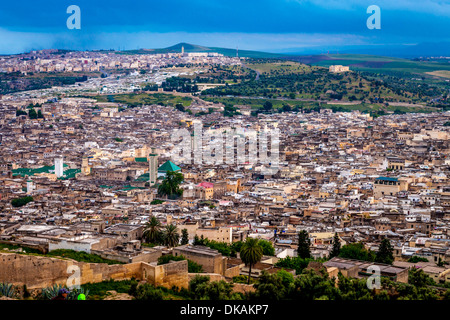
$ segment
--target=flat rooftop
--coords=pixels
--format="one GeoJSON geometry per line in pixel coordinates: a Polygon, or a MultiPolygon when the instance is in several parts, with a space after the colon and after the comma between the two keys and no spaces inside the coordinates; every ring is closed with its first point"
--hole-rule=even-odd
{"type": "Polygon", "coordinates": [[[188,253],[206,255],[210,256],[214,256],[221,255],[217,250],[209,248],[210,247],[196,245],[196,246],[187,245],[185,246],[180,246],[175,248],[175,250],[188,253]]]}

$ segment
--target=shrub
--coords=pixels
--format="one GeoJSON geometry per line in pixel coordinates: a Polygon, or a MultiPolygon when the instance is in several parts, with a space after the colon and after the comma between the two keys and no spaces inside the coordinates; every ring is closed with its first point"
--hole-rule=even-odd
{"type": "Polygon", "coordinates": [[[51,251],[46,255],[51,256],[58,256],[72,259],[78,261],[82,262],[95,263],[118,264],[123,264],[122,262],[111,260],[105,259],[99,256],[100,255],[91,254],[84,252],[80,252],[72,250],[62,249],[58,249],[56,250],[51,251]]]}
{"type": "Polygon", "coordinates": [[[4,296],[10,298],[15,298],[17,295],[17,289],[14,285],[7,283],[3,282],[5,283],[0,283],[0,296],[4,296]]]}
{"type": "Polygon", "coordinates": [[[159,288],[154,287],[153,285],[148,284],[144,284],[137,287],[135,298],[136,300],[153,301],[158,301],[163,300],[163,291],[159,288]]]}
{"type": "Polygon", "coordinates": [[[33,201],[34,200],[33,197],[29,196],[24,197],[18,198],[12,200],[11,203],[13,207],[20,207],[26,205],[28,203],[33,201]]]}
{"type": "Polygon", "coordinates": [[[424,258],[425,257],[414,256],[410,258],[409,257],[408,262],[412,263],[423,262],[428,262],[428,259],[424,258]]]}

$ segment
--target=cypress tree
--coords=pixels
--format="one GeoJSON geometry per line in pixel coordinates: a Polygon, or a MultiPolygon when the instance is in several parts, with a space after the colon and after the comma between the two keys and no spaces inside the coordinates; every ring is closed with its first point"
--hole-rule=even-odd
{"type": "Polygon", "coordinates": [[[310,241],[309,236],[307,231],[303,230],[299,232],[298,250],[297,248],[298,257],[303,258],[301,259],[311,258],[310,249],[310,241]]]}
{"type": "Polygon", "coordinates": [[[390,242],[387,238],[384,238],[381,243],[379,247],[379,249],[376,255],[376,262],[388,264],[392,264],[394,260],[393,253],[393,248],[390,242]]]}
{"type": "Polygon", "coordinates": [[[181,245],[185,245],[189,243],[188,233],[187,229],[182,229],[182,232],[181,245]]]}
{"type": "Polygon", "coordinates": [[[332,250],[330,254],[330,258],[337,257],[339,255],[341,246],[340,240],[336,232],[333,239],[333,245],[332,250]]]}

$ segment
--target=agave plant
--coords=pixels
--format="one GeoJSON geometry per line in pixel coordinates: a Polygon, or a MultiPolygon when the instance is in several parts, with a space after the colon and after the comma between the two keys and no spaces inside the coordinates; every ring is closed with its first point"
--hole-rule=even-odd
{"type": "Polygon", "coordinates": [[[79,294],[84,294],[86,298],[87,298],[89,294],[89,290],[87,289],[85,290],[84,288],[80,287],[79,289],[75,289],[71,290],[67,298],[69,300],[77,300],[79,294]]]}
{"type": "Polygon", "coordinates": [[[42,289],[42,291],[41,295],[43,299],[50,300],[57,296],[60,289],[64,288],[64,286],[59,284],[56,284],[51,287],[47,287],[42,289]]]}
{"type": "MultiPolygon", "coordinates": [[[[60,289],[65,288],[67,289],[67,287],[59,284],[59,285],[56,284],[51,287],[49,287],[42,289],[42,294],[41,294],[43,299],[50,300],[55,297],[58,296],[58,293],[60,289]]],[[[84,288],[79,288],[81,289],[75,289],[69,290],[70,292],[67,297],[67,300],[77,300],[79,294],[83,294],[87,297],[89,293],[89,290],[85,290],[84,288]]]]}
{"type": "Polygon", "coordinates": [[[17,291],[15,286],[11,284],[7,283],[0,283],[0,296],[4,296],[6,297],[13,298],[17,295],[17,291]]]}

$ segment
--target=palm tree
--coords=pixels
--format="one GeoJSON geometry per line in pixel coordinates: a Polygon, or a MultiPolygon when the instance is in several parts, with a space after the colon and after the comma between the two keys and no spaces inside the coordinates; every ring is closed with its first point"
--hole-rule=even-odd
{"type": "Polygon", "coordinates": [[[151,243],[155,243],[160,239],[160,235],[161,231],[160,232],[161,227],[161,223],[160,222],[156,217],[152,216],[150,220],[146,223],[143,235],[147,242],[151,243]]]}
{"type": "Polygon", "coordinates": [[[183,190],[179,186],[183,180],[183,176],[181,172],[168,171],[165,178],[162,182],[158,187],[158,195],[161,196],[167,196],[168,198],[172,198],[180,196],[183,194],[183,190]]]}
{"type": "Polygon", "coordinates": [[[254,238],[247,238],[243,245],[242,246],[240,253],[240,257],[243,262],[244,262],[247,267],[248,264],[249,268],[248,284],[250,284],[250,278],[252,265],[253,265],[260,261],[263,255],[263,249],[259,243],[259,240],[254,238]]]}
{"type": "Polygon", "coordinates": [[[180,235],[179,235],[177,227],[174,225],[170,224],[168,225],[167,225],[164,231],[164,239],[165,245],[167,245],[169,247],[174,247],[178,245],[180,235]]]}

